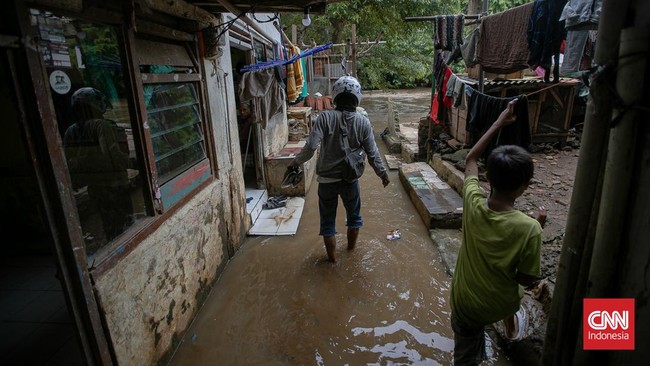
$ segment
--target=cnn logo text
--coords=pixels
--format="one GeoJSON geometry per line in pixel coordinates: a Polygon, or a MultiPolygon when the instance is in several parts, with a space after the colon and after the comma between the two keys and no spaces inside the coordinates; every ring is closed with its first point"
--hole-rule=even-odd
{"type": "Polygon", "coordinates": [[[634,317],[635,299],[623,298],[625,299],[584,299],[583,306],[583,345],[585,350],[634,350],[634,317]]]}

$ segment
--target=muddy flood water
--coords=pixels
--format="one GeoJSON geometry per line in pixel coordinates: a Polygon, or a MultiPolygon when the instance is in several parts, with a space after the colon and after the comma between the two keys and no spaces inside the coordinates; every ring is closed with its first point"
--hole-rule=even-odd
{"type": "MultiPolygon", "coordinates": [[[[225,269],[172,359],[171,365],[425,365],[452,364],[453,334],[450,327],[449,290],[451,281],[423,223],[399,180],[397,171],[390,171],[391,184],[384,190],[379,179],[369,167],[361,180],[363,226],[355,251],[347,252],[343,208],[340,204],[337,219],[337,264],[327,262],[322,238],[318,236],[317,182],[313,183],[308,195],[298,231],[295,236],[248,237],[242,248],[225,269]],[[387,231],[397,228],[401,230],[401,240],[386,240],[387,231]]],[[[386,127],[386,101],[389,96],[396,100],[402,121],[409,119],[416,122],[428,112],[429,90],[397,95],[377,93],[365,96],[362,105],[369,113],[382,154],[387,148],[377,135],[386,127]]],[[[496,351],[492,351],[489,364],[510,364],[496,351]]]]}

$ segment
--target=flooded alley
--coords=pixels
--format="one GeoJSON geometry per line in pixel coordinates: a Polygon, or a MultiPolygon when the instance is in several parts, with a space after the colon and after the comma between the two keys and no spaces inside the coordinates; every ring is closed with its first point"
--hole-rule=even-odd
{"type": "MultiPolygon", "coordinates": [[[[349,253],[346,248],[344,218],[342,204],[337,215],[337,264],[327,262],[322,239],[318,235],[317,190],[315,184],[308,194],[299,229],[295,236],[250,237],[223,272],[172,360],[171,365],[195,365],[212,364],[235,365],[287,365],[432,364],[451,364],[454,337],[449,324],[450,309],[447,303],[450,279],[446,273],[437,249],[433,246],[427,230],[401,184],[395,170],[390,172],[391,185],[384,189],[372,170],[367,170],[361,180],[363,227],[355,250],[349,253]],[[389,241],[386,236],[388,230],[400,228],[402,239],[389,241]]],[[[416,121],[427,112],[429,91],[423,90],[417,93],[398,96],[397,104],[403,118],[411,118],[416,121]]],[[[369,113],[376,135],[385,128],[386,104],[389,93],[365,96],[362,105],[369,113]]],[[[385,153],[384,143],[377,137],[380,150],[385,153]]]]}

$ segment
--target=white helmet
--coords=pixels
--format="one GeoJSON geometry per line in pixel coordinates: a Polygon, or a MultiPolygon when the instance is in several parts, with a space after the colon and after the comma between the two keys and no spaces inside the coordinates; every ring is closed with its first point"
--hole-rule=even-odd
{"type": "Polygon", "coordinates": [[[80,105],[87,105],[96,109],[103,113],[107,111],[112,109],[112,105],[109,99],[100,91],[94,88],[90,87],[83,87],[74,92],[71,98],[71,103],[73,107],[80,105]]]}
{"type": "Polygon", "coordinates": [[[335,101],[338,95],[342,93],[349,93],[356,97],[358,103],[360,103],[361,99],[362,92],[360,83],[357,79],[351,76],[343,76],[337,80],[334,84],[332,88],[332,100],[335,101]]]}

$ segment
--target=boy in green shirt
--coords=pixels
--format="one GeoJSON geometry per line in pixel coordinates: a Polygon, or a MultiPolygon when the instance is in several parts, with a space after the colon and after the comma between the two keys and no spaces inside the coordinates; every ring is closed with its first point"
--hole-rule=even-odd
{"type": "Polygon", "coordinates": [[[487,200],[479,186],[477,161],[490,141],[498,132],[500,128],[516,121],[512,110],[518,99],[514,99],[470,151],[466,159],[465,179],[463,190],[463,242],[460,250],[452,283],[450,299],[452,311],[451,319],[455,342],[454,365],[478,365],[485,357],[485,346],[484,327],[500,320],[504,321],[507,337],[512,340],[520,340],[527,320],[524,309],[519,307],[523,294],[521,285],[530,286],[539,277],[542,225],[546,218],[544,208],[536,220],[515,209],[514,202],[527,188],[533,175],[533,163],[530,154],[519,146],[506,145],[495,148],[487,159],[487,177],[491,187],[491,193],[487,200]]]}

